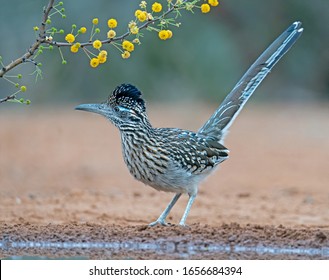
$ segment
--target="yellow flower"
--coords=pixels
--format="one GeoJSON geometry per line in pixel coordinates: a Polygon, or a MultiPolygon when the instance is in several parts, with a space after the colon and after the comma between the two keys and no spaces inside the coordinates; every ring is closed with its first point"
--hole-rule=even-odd
{"type": "Polygon", "coordinates": [[[90,61],[90,66],[94,68],[96,68],[99,64],[100,62],[98,58],[92,58],[90,61]]]}
{"type": "Polygon", "coordinates": [[[210,7],[209,4],[202,4],[201,7],[201,12],[204,13],[208,13],[210,11],[210,7]]]}
{"type": "Polygon", "coordinates": [[[109,28],[116,28],[118,23],[117,23],[116,19],[110,18],[112,19],[109,19],[107,23],[109,28]]]}
{"type": "Polygon", "coordinates": [[[134,51],[134,44],[132,43],[130,43],[126,50],[128,50],[130,52],[134,51]]]}
{"type": "Polygon", "coordinates": [[[99,58],[99,63],[102,64],[106,62],[107,61],[107,57],[103,57],[105,58],[99,58]]]}
{"type": "Polygon", "coordinates": [[[127,40],[125,40],[124,42],[123,40],[122,47],[123,49],[128,51],[130,52],[134,51],[134,44],[127,40]]]}
{"type": "Polygon", "coordinates": [[[109,30],[107,34],[107,38],[111,38],[110,39],[115,37],[116,36],[116,32],[113,30],[109,30]]]}
{"type": "Polygon", "coordinates": [[[70,43],[73,43],[75,40],[75,36],[72,34],[70,33],[66,35],[65,40],[70,43]]]}
{"type": "Polygon", "coordinates": [[[218,6],[219,4],[218,0],[208,0],[208,3],[212,6],[218,6]]]}
{"type": "Polygon", "coordinates": [[[152,11],[155,12],[161,12],[162,8],[162,5],[159,3],[158,2],[154,2],[152,5],[152,11]]]}
{"type": "Polygon", "coordinates": [[[99,40],[95,40],[93,43],[93,47],[96,49],[100,49],[102,46],[102,42],[99,40]]]}
{"type": "Polygon", "coordinates": [[[125,51],[121,54],[122,58],[127,59],[130,57],[130,52],[129,51],[125,51]]]}
{"type": "Polygon", "coordinates": [[[138,34],[139,30],[140,29],[136,26],[135,26],[131,28],[130,27],[130,32],[133,34],[138,34]]]}
{"type": "Polygon", "coordinates": [[[130,21],[128,25],[129,29],[133,28],[133,27],[137,26],[136,22],[134,21],[130,21]]]}
{"type": "Polygon", "coordinates": [[[134,44],[132,43],[128,46],[127,50],[130,52],[134,51],[134,44]]]}
{"type": "Polygon", "coordinates": [[[173,36],[173,32],[170,30],[166,30],[168,34],[168,39],[169,39],[173,36]]]}
{"type": "Polygon", "coordinates": [[[106,62],[107,60],[107,56],[102,56],[98,55],[97,59],[98,58],[100,64],[102,64],[106,62]]]}
{"type": "Polygon", "coordinates": [[[137,38],[136,37],[133,41],[133,43],[137,44],[141,44],[140,40],[137,38]]]}
{"type": "Polygon", "coordinates": [[[72,53],[77,53],[79,49],[80,48],[76,45],[78,44],[75,44],[71,46],[70,49],[72,53]]]}
{"type": "Polygon", "coordinates": [[[125,39],[122,43],[122,48],[125,49],[127,48],[130,42],[126,40],[125,39]]]}
{"type": "Polygon", "coordinates": [[[102,50],[102,52],[101,50],[98,56],[99,59],[100,57],[103,58],[107,56],[107,51],[106,50],[102,50]]]}
{"type": "Polygon", "coordinates": [[[92,21],[93,24],[96,25],[97,25],[99,21],[98,18],[94,18],[92,21]]]}
{"type": "Polygon", "coordinates": [[[139,9],[137,9],[135,12],[135,17],[137,17],[143,12],[139,9]]]}
{"type": "Polygon", "coordinates": [[[27,90],[27,87],[25,86],[21,86],[20,89],[23,93],[24,92],[27,90]]]}
{"type": "Polygon", "coordinates": [[[85,32],[86,34],[87,28],[86,27],[82,27],[79,29],[80,33],[84,34],[85,32]]]}
{"type": "Polygon", "coordinates": [[[137,17],[140,22],[145,22],[143,21],[147,20],[147,12],[143,11],[137,16],[137,17]]]}
{"type": "Polygon", "coordinates": [[[169,37],[169,32],[168,34],[167,30],[161,30],[158,34],[159,38],[162,40],[167,40],[169,37]]]}

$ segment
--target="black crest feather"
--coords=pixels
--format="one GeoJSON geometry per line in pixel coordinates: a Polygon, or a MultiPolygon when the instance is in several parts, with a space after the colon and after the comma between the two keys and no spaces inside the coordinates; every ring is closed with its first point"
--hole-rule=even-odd
{"type": "Polygon", "coordinates": [[[139,109],[145,110],[145,103],[141,96],[142,96],[142,93],[134,86],[130,84],[122,84],[118,86],[117,86],[112,93],[109,98],[109,102],[112,106],[115,105],[121,105],[130,108],[135,109],[133,108],[137,106],[141,108],[139,109]]]}

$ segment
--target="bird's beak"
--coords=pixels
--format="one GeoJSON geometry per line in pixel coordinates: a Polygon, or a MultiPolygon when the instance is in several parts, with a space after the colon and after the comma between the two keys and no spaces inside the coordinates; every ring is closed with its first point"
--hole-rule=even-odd
{"type": "Polygon", "coordinates": [[[90,112],[99,114],[104,116],[108,116],[110,113],[110,107],[105,104],[101,104],[103,103],[99,104],[82,104],[75,107],[76,110],[80,110],[90,112]]]}

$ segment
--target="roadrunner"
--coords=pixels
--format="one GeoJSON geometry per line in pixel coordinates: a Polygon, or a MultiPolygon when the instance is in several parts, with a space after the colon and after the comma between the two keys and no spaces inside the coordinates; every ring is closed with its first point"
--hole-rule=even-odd
{"type": "Polygon", "coordinates": [[[228,158],[228,149],[223,146],[224,140],[230,126],[247,101],[258,86],[280,59],[291,47],[301,35],[303,30],[300,22],[295,22],[276,39],[251,66],[207,122],[196,132],[174,128],[156,128],[152,126],[147,116],[145,103],[140,92],[135,86],[128,84],[123,84],[116,87],[105,102],[98,104],[85,104],[79,105],[74,109],[87,111],[103,115],[119,129],[121,136],[123,154],[124,160],[131,174],[138,180],[158,190],[175,193],[173,198],[158,219],[149,225],[167,225],[166,218],[173,207],[184,192],[188,195],[189,199],[184,213],[179,224],[184,225],[197,194],[200,181],[206,177],[222,162],[228,158]]]}

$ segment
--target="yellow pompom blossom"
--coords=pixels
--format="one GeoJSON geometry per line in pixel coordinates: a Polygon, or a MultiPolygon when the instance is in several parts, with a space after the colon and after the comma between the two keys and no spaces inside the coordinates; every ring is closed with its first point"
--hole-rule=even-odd
{"type": "Polygon", "coordinates": [[[219,4],[218,0],[208,0],[208,3],[212,6],[218,6],[219,4]]]}
{"type": "Polygon", "coordinates": [[[138,9],[138,10],[135,11],[135,17],[139,18],[137,17],[144,11],[142,11],[138,9]]]}
{"type": "Polygon", "coordinates": [[[140,29],[136,26],[135,26],[131,28],[130,27],[130,32],[133,34],[138,34],[139,30],[140,29]]]}
{"type": "Polygon", "coordinates": [[[201,7],[201,12],[204,13],[208,13],[210,11],[210,7],[209,4],[202,4],[201,7]]]}
{"type": "Polygon", "coordinates": [[[143,21],[147,20],[148,16],[147,17],[147,12],[143,11],[137,16],[137,17],[140,22],[145,22],[143,21]]]}
{"type": "Polygon", "coordinates": [[[98,56],[98,57],[102,57],[103,58],[107,56],[107,51],[106,50],[102,50],[102,52],[101,50],[98,56]]]}
{"type": "Polygon", "coordinates": [[[159,3],[158,2],[154,2],[152,5],[152,11],[155,12],[161,12],[162,8],[162,5],[159,3]]]}
{"type": "Polygon", "coordinates": [[[127,40],[124,40],[122,44],[122,48],[125,50],[129,51],[130,52],[134,51],[134,44],[127,40]]]}
{"type": "Polygon", "coordinates": [[[69,43],[73,43],[75,40],[75,36],[72,34],[70,33],[66,35],[65,40],[69,43]]]}
{"type": "Polygon", "coordinates": [[[92,21],[93,24],[96,25],[97,25],[99,21],[98,18],[94,18],[92,21]]]}
{"type": "Polygon", "coordinates": [[[79,49],[78,45],[76,44],[75,44],[71,46],[70,49],[72,53],[77,53],[79,49]]]}
{"type": "Polygon", "coordinates": [[[135,21],[130,21],[128,25],[129,30],[130,29],[138,25],[136,23],[135,21]]]}
{"type": "Polygon", "coordinates": [[[112,19],[109,19],[107,23],[109,28],[116,28],[117,27],[117,23],[118,24],[116,19],[110,18],[112,19]]]}
{"type": "Polygon", "coordinates": [[[127,50],[130,52],[134,51],[134,44],[132,43],[128,46],[127,50]]]}
{"type": "Polygon", "coordinates": [[[107,33],[107,38],[109,38],[110,39],[115,37],[116,36],[116,32],[113,30],[109,30],[107,33]]]}
{"type": "Polygon", "coordinates": [[[86,33],[87,29],[86,27],[81,27],[79,30],[81,34],[82,34],[86,33]]]}
{"type": "Polygon", "coordinates": [[[107,61],[107,57],[102,57],[104,58],[99,58],[99,63],[102,64],[106,62],[107,61]]]}
{"type": "Polygon", "coordinates": [[[125,51],[121,54],[122,58],[127,59],[130,57],[130,52],[129,51],[125,51]]]}
{"type": "Polygon", "coordinates": [[[102,64],[106,62],[107,61],[107,52],[105,51],[101,51],[98,56],[97,58],[98,58],[100,64],[102,64]],[[106,54],[105,54],[101,52],[105,52],[106,54]]]}
{"type": "Polygon", "coordinates": [[[168,30],[161,30],[158,34],[159,38],[162,40],[166,40],[172,37],[172,31],[168,30]]]}
{"type": "Polygon", "coordinates": [[[96,68],[99,64],[100,63],[98,58],[92,58],[90,61],[90,66],[94,68],[96,68]]]}
{"type": "Polygon", "coordinates": [[[122,48],[125,49],[128,47],[129,43],[130,42],[126,40],[122,42],[122,48]]]}
{"type": "Polygon", "coordinates": [[[99,40],[95,40],[93,43],[93,47],[96,49],[100,49],[102,46],[102,42],[99,40]]]}

